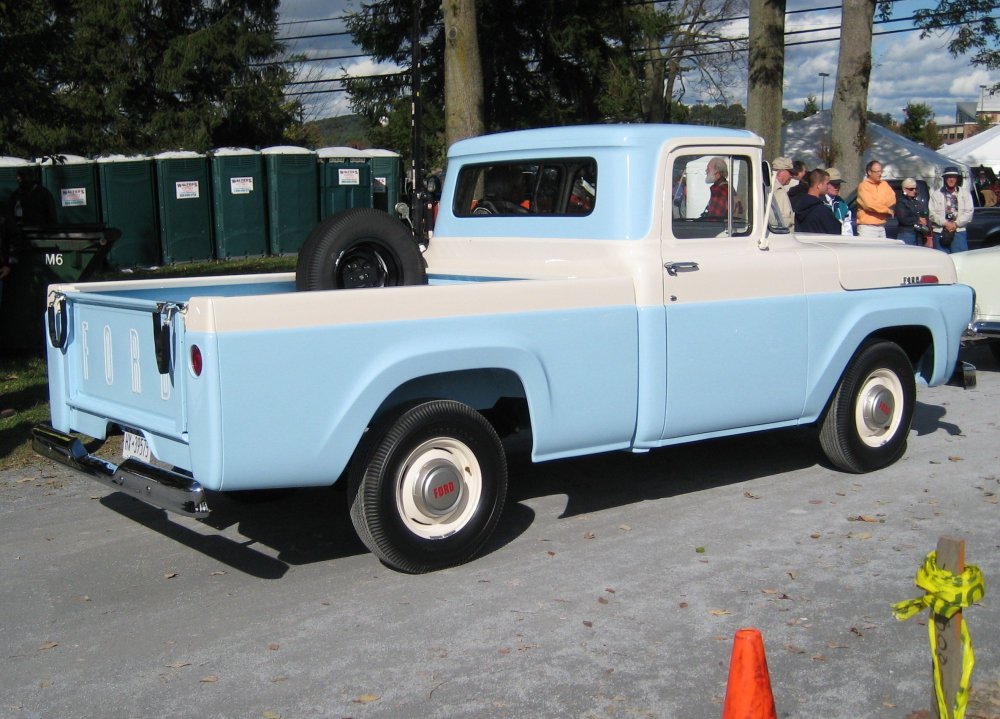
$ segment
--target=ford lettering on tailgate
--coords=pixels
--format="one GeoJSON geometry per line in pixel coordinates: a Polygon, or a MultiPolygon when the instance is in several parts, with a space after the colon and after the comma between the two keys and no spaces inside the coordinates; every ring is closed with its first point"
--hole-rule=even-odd
{"type": "Polygon", "coordinates": [[[152,318],[153,304],[148,311],[139,311],[135,308],[103,304],[93,304],[83,301],[76,304],[73,325],[77,340],[69,345],[79,353],[78,361],[72,364],[72,372],[78,373],[76,385],[79,390],[74,403],[81,409],[101,413],[109,402],[118,407],[125,406],[142,412],[154,418],[159,430],[173,433],[182,430],[180,394],[171,374],[161,374],[156,363],[152,318]]]}

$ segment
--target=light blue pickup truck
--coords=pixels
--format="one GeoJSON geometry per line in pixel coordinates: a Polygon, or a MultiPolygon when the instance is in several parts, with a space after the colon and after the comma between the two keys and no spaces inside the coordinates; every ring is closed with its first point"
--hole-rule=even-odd
{"type": "Polygon", "coordinates": [[[432,570],[470,560],[494,531],[506,499],[507,473],[503,436],[530,431],[532,459],[540,461],[618,450],[637,452],[694,440],[800,425],[817,425],[821,448],[833,466],[862,473],[890,465],[904,453],[918,382],[933,386],[950,379],[974,300],[945,254],[892,241],[790,233],[772,220],[761,140],[749,132],[685,126],[610,125],[521,131],[474,138],[453,145],[433,238],[420,249],[402,222],[376,210],[352,210],[322,222],[302,248],[295,274],[56,285],[49,288],[47,322],[52,423],[33,432],[36,450],[157,506],[197,517],[206,516],[212,492],[347,484],[352,518],[361,540],[387,565],[409,573],[432,570]],[[124,431],[124,459],[117,464],[89,455],[73,432],[100,439],[124,431]]]}

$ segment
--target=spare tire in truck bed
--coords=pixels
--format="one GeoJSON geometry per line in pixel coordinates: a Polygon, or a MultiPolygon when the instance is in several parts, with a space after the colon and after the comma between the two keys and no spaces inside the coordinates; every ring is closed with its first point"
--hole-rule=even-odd
{"type": "Polygon", "coordinates": [[[427,284],[425,263],[413,235],[404,224],[383,211],[369,208],[353,208],[324,219],[310,234],[299,253],[296,271],[296,290],[323,290],[348,288],[382,287],[427,284]]]}

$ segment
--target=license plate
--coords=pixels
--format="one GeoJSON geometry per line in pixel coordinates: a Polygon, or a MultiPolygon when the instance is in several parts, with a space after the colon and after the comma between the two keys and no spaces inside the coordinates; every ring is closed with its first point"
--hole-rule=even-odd
{"type": "Polygon", "coordinates": [[[122,453],[123,459],[134,458],[148,463],[151,459],[151,452],[147,440],[142,436],[125,430],[122,447],[122,453]]]}

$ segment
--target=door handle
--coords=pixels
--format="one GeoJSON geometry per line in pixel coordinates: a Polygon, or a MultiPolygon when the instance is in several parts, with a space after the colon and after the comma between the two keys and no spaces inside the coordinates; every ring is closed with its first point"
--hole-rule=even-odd
{"type": "Polygon", "coordinates": [[[672,262],[673,261],[664,263],[664,267],[670,276],[676,276],[680,272],[688,272],[700,270],[698,263],[694,261],[688,261],[672,262]]]}

